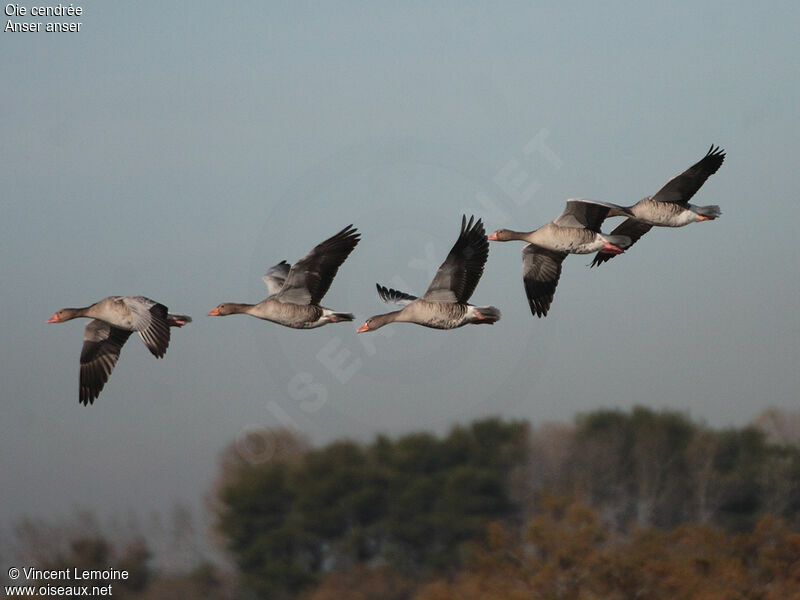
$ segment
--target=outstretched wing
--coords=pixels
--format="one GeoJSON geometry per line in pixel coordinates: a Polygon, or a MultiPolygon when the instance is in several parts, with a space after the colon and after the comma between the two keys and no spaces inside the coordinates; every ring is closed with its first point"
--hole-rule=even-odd
{"type": "Polygon", "coordinates": [[[84,341],[80,358],[79,397],[79,402],[85,405],[92,403],[98,396],[107,381],[117,362],[122,347],[133,332],[117,328],[103,321],[95,319],[87,324],[84,330],[84,341]]]}
{"type": "Polygon", "coordinates": [[[167,350],[170,339],[170,331],[168,310],[166,306],[142,296],[125,296],[120,299],[130,311],[133,319],[133,328],[139,335],[150,352],[158,358],[162,358],[167,350]]]}
{"type": "Polygon", "coordinates": [[[440,266],[427,290],[422,296],[424,300],[439,302],[456,302],[465,303],[470,298],[482,275],[487,258],[489,245],[483,225],[480,219],[473,223],[474,217],[470,216],[469,223],[463,215],[460,235],[445,260],[440,266]]]}
{"type": "Polygon", "coordinates": [[[557,226],[584,229],[599,232],[601,223],[608,217],[621,216],[633,216],[628,208],[619,205],[582,198],[568,199],[563,212],[553,221],[557,226]]]}
{"type": "Polygon", "coordinates": [[[417,297],[395,289],[387,288],[378,284],[376,284],[379,297],[383,302],[393,304],[402,305],[406,305],[417,299],[417,297]]]}
{"type": "MultiPolygon", "coordinates": [[[[621,235],[629,237],[631,241],[627,248],[629,248],[653,227],[652,225],[635,219],[626,219],[611,232],[610,235],[621,235]]],[[[598,252],[592,260],[591,267],[602,264],[617,255],[605,253],[598,252]]]]}
{"type": "Polygon", "coordinates": [[[546,316],[552,301],[561,273],[561,264],[568,253],[553,251],[533,244],[529,244],[522,249],[523,281],[531,312],[539,317],[546,316]]]}
{"type": "Polygon", "coordinates": [[[290,270],[290,266],[284,259],[281,262],[271,267],[262,278],[268,290],[268,296],[278,293],[284,284],[290,270]]]}
{"type": "Polygon", "coordinates": [[[706,155],[699,161],[666,183],[651,199],[655,201],[677,203],[685,206],[692,197],[696,193],[709,177],[719,169],[725,159],[725,151],[712,145],[706,155]]]}
{"type": "Polygon", "coordinates": [[[340,266],[356,246],[360,239],[360,235],[352,225],[348,226],[330,238],[320,243],[291,267],[279,292],[275,295],[276,299],[282,302],[298,304],[319,304],[330,286],[340,266]]]}

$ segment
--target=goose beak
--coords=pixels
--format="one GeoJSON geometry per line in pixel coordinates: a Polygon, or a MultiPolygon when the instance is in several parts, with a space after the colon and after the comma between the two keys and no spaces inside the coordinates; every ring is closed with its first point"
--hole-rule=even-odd
{"type": "Polygon", "coordinates": [[[220,308],[216,307],[215,308],[208,312],[207,315],[208,316],[219,316],[219,309],[220,308]]]}
{"type": "Polygon", "coordinates": [[[615,245],[604,241],[604,245],[599,251],[600,253],[605,254],[609,254],[614,255],[623,253],[625,251],[620,247],[615,245]]]}
{"type": "Polygon", "coordinates": [[[487,236],[487,240],[492,241],[497,241],[497,236],[496,232],[493,232],[493,233],[487,236]]]}
{"type": "Polygon", "coordinates": [[[60,321],[60,320],[57,315],[58,314],[53,314],[47,321],[47,323],[55,323],[60,321]]]}
{"type": "Polygon", "coordinates": [[[367,323],[366,322],[360,326],[357,330],[357,333],[361,333],[364,332],[369,331],[369,327],[367,323]]]}

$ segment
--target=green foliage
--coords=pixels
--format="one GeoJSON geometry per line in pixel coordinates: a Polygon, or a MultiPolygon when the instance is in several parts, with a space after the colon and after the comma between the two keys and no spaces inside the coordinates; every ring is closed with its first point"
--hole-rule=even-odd
{"type": "MultiPolygon", "coordinates": [[[[595,577],[590,597],[670,597],[670,589],[688,598],[695,593],[710,593],[714,576],[750,581],[754,572],[739,573],[739,560],[749,560],[745,551],[734,557],[718,552],[773,515],[792,531],[800,530],[800,449],[772,444],[754,428],[717,431],[691,421],[684,413],[635,407],[632,411],[601,410],[578,417],[574,426],[529,431],[527,424],[490,419],[454,428],[444,437],[418,432],[394,440],[380,435],[369,445],[340,440],[321,448],[289,453],[255,466],[231,460],[219,490],[219,525],[249,587],[261,598],[287,598],[299,592],[315,598],[369,598],[386,596],[385,576],[402,583],[404,599],[417,583],[439,579],[426,593],[447,597],[455,589],[466,598],[485,595],[485,580],[504,591],[496,597],[527,598],[535,587],[543,597],[578,597],[588,589],[580,582],[595,577]],[[492,546],[492,535],[520,544],[511,548],[528,569],[508,586],[497,582],[516,567],[503,552],[491,558],[492,568],[478,578],[462,571],[472,549],[492,546]],[[591,509],[557,500],[562,495],[583,497],[591,509]],[[451,587],[445,582],[464,577],[465,588],[451,587]],[[511,525],[530,519],[527,530],[509,529],[511,525]],[[627,545],[617,553],[608,549],[622,539],[627,545]],[[544,488],[557,492],[548,501],[544,488]],[[695,579],[681,579],[682,569],[695,579]],[[493,520],[505,524],[486,529],[493,520]]],[[[780,548],[794,548],[799,541],[793,537],[780,548]]],[[[766,533],[757,543],[772,543],[766,533]]]]}
{"type": "Polygon", "coordinates": [[[227,483],[219,491],[219,526],[249,586],[261,596],[281,598],[315,583],[330,568],[346,569],[359,564],[381,562],[392,564],[409,574],[458,568],[464,544],[482,536],[489,520],[513,517],[516,508],[508,496],[507,477],[512,468],[526,458],[526,424],[489,419],[464,428],[456,427],[443,439],[427,434],[408,435],[393,441],[381,435],[369,446],[347,441],[334,442],[323,448],[307,451],[300,459],[289,462],[277,459],[258,465],[244,465],[226,476],[227,483]]]}

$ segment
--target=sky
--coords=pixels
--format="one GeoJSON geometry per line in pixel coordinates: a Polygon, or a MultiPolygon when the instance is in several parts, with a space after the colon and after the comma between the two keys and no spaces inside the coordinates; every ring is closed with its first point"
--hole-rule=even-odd
{"type": "MultiPolygon", "coordinates": [[[[82,3],[79,33],[0,33],[0,307],[0,528],[25,515],[52,519],[83,507],[105,514],[168,509],[175,501],[200,506],[216,475],[220,450],[260,427],[289,427],[320,444],[342,436],[358,440],[422,429],[440,432],[487,415],[527,419],[535,426],[598,409],[638,405],[678,410],[713,427],[743,426],[769,407],[796,409],[800,400],[798,202],[797,166],[800,8],[796,3],[707,2],[684,5],[566,2],[550,8],[526,2],[288,3],[82,3]],[[470,301],[500,307],[503,317],[496,325],[441,332],[402,323],[357,336],[355,330],[365,318],[391,309],[377,299],[375,282],[421,294],[457,237],[462,214],[481,216],[488,232],[503,227],[529,231],[556,217],[573,196],[631,205],[704,156],[711,143],[726,149],[726,160],[692,200],[722,207],[721,219],[677,229],[654,229],[626,254],[590,270],[591,255],[567,257],[550,313],[544,320],[530,316],[521,281],[520,243],[492,244],[485,273],[470,301]],[[78,405],[78,362],[85,321],[45,324],[54,311],[125,294],[146,295],[195,320],[175,331],[165,359],[156,361],[133,336],[99,399],[90,407],[78,405]],[[260,277],[271,264],[295,259],[351,222],[363,239],[340,270],[322,304],[356,314],[356,321],[300,332],[242,315],[211,319],[205,313],[222,301],[259,302],[267,294],[260,277]]],[[[54,20],[5,15],[5,22],[54,20]]]]}

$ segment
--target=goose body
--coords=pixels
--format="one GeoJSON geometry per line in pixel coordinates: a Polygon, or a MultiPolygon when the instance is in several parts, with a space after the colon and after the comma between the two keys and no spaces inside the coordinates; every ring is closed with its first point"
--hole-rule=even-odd
{"type": "Polygon", "coordinates": [[[224,316],[232,314],[245,314],[295,329],[310,329],[333,323],[353,320],[354,316],[350,313],[339,312],[320,306],[320,302],[329,288],[339,268],[361,239],[356,229],[349,225],[333,236],[320,243],[292,266],[283,260],[269,269],[263,278],[268,290],[268,298],[256,304],[233,303],[229,302],[220,304],[209,312],[208,316],[224,316]]]}
{"type": "Polygon", "coordinates": [[[492,306],[475,306],[467,303],[482,274],[488,254],[488,244],[482,222],[471,217],[468,222],[463,216],[460,235],[447,257],[437,271],[430,285],[421,298],[376,284],[379,298],[385,302],[404,306],[399,310],[371,317],[358,329],[359,333],[375,330],[389,323],[413,323],[435,329],[453,329],[469,324],[492,324],[501,318],[500,310],[492,306]]]}
{"type": "Polygon", "coordinates": [[[299,329],[313,329],[330,323],[353,320],[353,315],[349,313],[342,313],[317,305],[306,305],[283,302],[274,298],[270,297],[261,302],[254,304],[230,303],[222,303],[209,312],[209,316],[224,316],[232,314],[244,314],[292,328],[299,329]]]}
{"type": "Polygon", "coordinates": [[[516,240],[528,242],[522,251],[523,281],[531,312],[538,317],[547,316],[561,273],[561,264],[568,254],[586,254],[596,252],[604,254],[619,254],[632,243],[628,236],[616,234],[604,234],[600,232],[600,226],[605,218],[612,216],[633,216],[627,207],[585,199],[569,199],[559,217],[537,229],[529,232],[519,232],[506,229],[497,230],[487,238],[492,241],[507,241],[516,240]]]}
{"type": "MultiPolygon", "coordinates": [[[[654,226],[663,227],[681,227],[692,223],[717,219],[722,214],[718,205],[699,206],[688,202],[711,175],[719,169],[725,159],[725,151],[712,145],[705,156],[699,161],[669,181],[654,195],[644,198],[635,204],[626,208],[632,215],[612,231],[612,235],[625,235],[631,239],[631,246],[654,226]]],[[[599,254],[594,257],[591,266],[600,265],[614,256],[599,254]]]]}
{"type": "Polygon", "coordinates": [[[181,327],[192,320],[189,316],[169,313],[167,307],[143,296],[110,296],[91,305],[81,308],[65,308],[56,312],[47,322],[52,323],[64,322],[77,318],[92,318],[84,330],[84,339],[80,360],[79,401],[84,405],[93,403],[105,385],[118,360],[122,347],[133,332],[137,332],[148,349],[156,358],[163,358],[170,341],[170,327],[181,327]]]}

